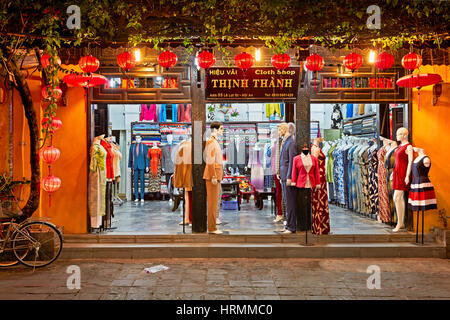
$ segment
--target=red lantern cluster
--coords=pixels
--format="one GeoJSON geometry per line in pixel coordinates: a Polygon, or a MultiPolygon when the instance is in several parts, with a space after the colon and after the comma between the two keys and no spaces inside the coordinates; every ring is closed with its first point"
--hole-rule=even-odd
{"type": "Polygon", "coordinates": [[[51,85],[46,85],[48,86],[42,87],[41,92],[41,94],[44,99],[45,100],[49,100],[53,97],[55,97],[58,101],[61,97],[62,95],[62,91],[59,87],[55,87],[53,90],[51,85]],[[51,95],[48,94],[52,92],[54,93],[51,95]]]}
{"type": "Polygon", "coordinates": [[[402,58],[402,66],[406,69],[411,70],[411,71],[418,68],[422,65],[422,57],[416,53],[410,52],[402,58]]]}
{"type": "MultiPolygon", "coordinates": [[[[45,70],[50,64],[50,56],[49,54],[45,54],[41,56],[41,64],[45,70]]],[[[57,62],[58,65],[61,65],[61,60],[57,55],[55,58],[57,62]]]]}
{"type": "Polygon", "coordinates": [[[100,64],[99,60],[95,57],[91,55],[87,55],[80,58],[79,63],[78,63],[80,67],[84,72],[88,73],[92,73],[98,70],[100,64]]]}
{"type": "Polygon", "coordinates": [[[277,69],[279,70],[283,70],[289,67],[291,62],[291,59],[289,55],[285,53],[282,53],[272,56],[271,61],[272,65],[277,69]]]}
{"type": "Polygon", "coordinates": [[[201,51],[197,56],[197,63],[199,67],[204,69],[208,69],[214,65],[216,61],[215,55],[212,53],[208,51],[201,51]]]}
{"type": "Polygon", "coordinates": [[[235,63],[237,67],[241,69],[245,72],[248,69],[252,67],[254,63],[254,59],[252,55],[245,52],[244,52],[237,55],[236,55],[235,59],[235,63]]]}
{"type": "Polygon", "coordinates": [[[158,63],[159,65],[167,70],[172,67],[175,66],[178,60],[176,54],[168,50],[165,51],[158,55],[158,63]]]}
{"type": "Polygon", "coordinates": [[[127,51],[125,51],[117,56],[117,62],[119,66],[120,67],[125,70],[127,71],[135,67],[136,63],[136,60],[135,55],[127,51]]]}
{"type": "Polygon", "coordinates": [[[42,120],[42,126],[44,129],[48,129],[50,133],[54,133],[54,131],[56,131],[62,126],[62,122],[59,118],[52,116],[52,121],[49,129],[48,124],[49,119],[46,117],[45,116],[42,120]]]}
{"type": "Polygon", "coordinates": [[[381,52],[376,58],[375,63],[375,67],[383,71],[388,69],[391,68],[394,63],[394,56],[388,53],[384,52],[381,52]]]}

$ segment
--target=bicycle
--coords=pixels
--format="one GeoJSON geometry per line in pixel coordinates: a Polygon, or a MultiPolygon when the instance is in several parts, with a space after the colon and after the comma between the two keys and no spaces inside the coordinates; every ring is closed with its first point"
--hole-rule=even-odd
{"type": "Polygon", "coordinates": [[[18,264],[19,262],[27,266],[35,268],[43,267],[48,265],[55,261],[59,256],[62,250],[63,242],[62,236],[58,229],[53,224],[44,221],[34,220],[31,218],[23,219],[21,210],[12,210],[19,205],[16,199],[0,202],[0,216],[6,215],[6,218],[0,218],[0,267],[10,267],[18,264]]]}

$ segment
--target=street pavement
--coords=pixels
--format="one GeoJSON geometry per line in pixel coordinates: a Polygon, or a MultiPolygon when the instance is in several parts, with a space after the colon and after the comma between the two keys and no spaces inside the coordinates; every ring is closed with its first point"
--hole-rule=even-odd
{"type": "Polygon", "coordinates": [[[153,299],[188,300],[194,299],[207,300],[225,299],[240,300],[254,299],[259,300],[309,300],[336,299],[341,300],[364,299],[450,299],[450,260],[442,259],[148,259],[144,260],[58,260],[53,264],[42,269],[33,270],[22,266],[0,269],[0,300],[48,299],[59,300],[135,300],[153,299]],[[146,273],[143,269],[160,264],[167,266],[171,269],[154,273],[146,273]],[[379,284],[380,289],[368,289],[368,277],[372,286],[379,284]],[[78,278],[80,287],[76,288],[78,278]],[[380,270],[374,273],[370,270],[380,270]]]}

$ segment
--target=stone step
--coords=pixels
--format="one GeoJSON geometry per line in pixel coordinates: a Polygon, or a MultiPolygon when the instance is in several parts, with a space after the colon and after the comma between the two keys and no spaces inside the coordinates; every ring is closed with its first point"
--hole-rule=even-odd
{"type": "Polygon", "coordinates": [[[60,259],[138,259],[161,258],[446,258],[446,247],[436,243],[429,243],[425,244],[384,242],[386,243],[342,243],[320,244],[308,246],[292,243],[162,243],[158,244],[80,243],[65,243],[60,259]]]}
{"type": "MultiPolygon", "coordinates": [[[[222,235],[200,234],[169,235],[123,234],[86,234],[82,235],[72,234],[64,234],[64,243],[142,243],[140,244],[150,243],[215,243],[305,243],[305,232],[301,233],[286,235],[279,234],[253,235],[222,235]]],[[[392,242],[396,243],[409,242],[415,242],[415,234],[408,232],[393,234],[378,234],[374,235],[366,234],[340,235],[323,235],[319,236],[308,233],[308,243],[315,244],[342,243],[381,243],[392,242]]],[[[435,234],[425,234],[425,243],[435,242],[435,234]]]]}

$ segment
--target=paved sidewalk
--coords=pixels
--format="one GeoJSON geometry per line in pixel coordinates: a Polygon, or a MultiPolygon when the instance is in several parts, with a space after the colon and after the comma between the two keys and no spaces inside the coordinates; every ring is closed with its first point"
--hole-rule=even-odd
{"type": "Polygon", "coordinates": [[[308,299],[450,299],[450,261],[441,259],[243,259],[151,259],[134,261],[126,260],[61,260],[43,269],[32,270],[21,266],[0,270],[0,299],[71,299],[99,300],[110,299],[179,299],[183,300],[198,299],[308,299]],[[66,285],[69,275],[66,271],[69,265],[78,265],[81,271],[81,289],[69,290],[66,285]],[[365,272],[370,265],[377,265],[381,270],[381,289],[367,290],[367,279],[371,275],[365,272]],[[142,269],[158,264],[164,264],[172,269],[152,274],[146,274],[142,269]]]}

